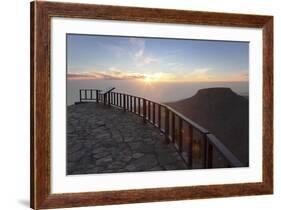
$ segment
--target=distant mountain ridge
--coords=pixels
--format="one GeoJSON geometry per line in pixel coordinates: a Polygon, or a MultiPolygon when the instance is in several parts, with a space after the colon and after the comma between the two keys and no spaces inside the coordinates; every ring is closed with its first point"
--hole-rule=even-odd
{"type": "Polygon", "coordinates": [[[207,129],[221,140],[223,144],[233,152],[244,164],[248,165],[249,159],[249,110],[249,103],[248,99],[235,93],[229,88],[208,88],[206,89],[201,89],[193,96],[189,98],[174,102],[165,103],[202,126],[207,129]]]}

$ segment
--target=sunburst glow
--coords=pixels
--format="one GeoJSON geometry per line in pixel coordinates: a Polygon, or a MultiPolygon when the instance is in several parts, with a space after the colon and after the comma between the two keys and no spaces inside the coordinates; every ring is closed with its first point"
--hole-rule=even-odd
{"type": "Polygon", "coordinates": [[[144,82],[147,84],[150,84],[152,81],[151,77],[147,76],[144,78],[144,82]]]}
{"type": "Polygon", "coordinates": [[[145,74],[143,80],[145,84],[149,84],[157,82],[166,81],[171,79],[169,75],[166,75],[162,73],[155,73],[153,74],[145,74]]]}

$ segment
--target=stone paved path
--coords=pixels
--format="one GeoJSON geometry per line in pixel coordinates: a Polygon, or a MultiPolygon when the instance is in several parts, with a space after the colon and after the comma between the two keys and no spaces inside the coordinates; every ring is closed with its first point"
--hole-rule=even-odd
{"type": "Polygon", "coordinates": [[[115,107],[105,107],[101,104],[91,103],[83,103],[74,105],[68,106],[67,111],[67,174],[82,174],[103,173],[124,172],[147,171],[156,171],[167,170],[186,169],[186,166],[172,144],[166,144],[164,137],[157,128],[148,123],[144,124],[141,118],[133,113],[127,112],[115,107]]]}

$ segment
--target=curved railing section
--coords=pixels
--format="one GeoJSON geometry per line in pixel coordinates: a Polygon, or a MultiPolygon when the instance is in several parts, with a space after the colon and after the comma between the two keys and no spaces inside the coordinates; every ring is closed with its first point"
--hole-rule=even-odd
{"type": "Polygon", "coordinates": [[[142,118],[144,123],[148,122],[158,128],[165,136],[165,140],[167,144],[172,143],[175,147],[189,168],[209,168],[232,167],[242,167],[244,166],[234,154],[216,137],[207,130],[190,119],[178,112],[174,109],[164,104],[157,103],[147,99],[127,94],[109,91],[107,92],[95,89],[80,89],[80,102],[89,102],[94,101],[97,103],[102,103],[107,106],[113,106],[121,108],[122,110],[131,112],[136,114],[142,118]]]}

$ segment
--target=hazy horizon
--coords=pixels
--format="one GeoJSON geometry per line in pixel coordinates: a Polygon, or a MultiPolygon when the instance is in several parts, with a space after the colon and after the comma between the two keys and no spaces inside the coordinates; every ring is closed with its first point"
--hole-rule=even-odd
{"type": "Polygon", "coordinates": [[[115,87],[115,92],[126,93],[128,94],[146,98],[159,103],[170,102],[188,98],[194,95],[199,89],[217,87],[227,87],[232,89],[236,93],[240,95],[248,95],[248,82],[205,82],[171,83],[157,83],[144,86],[141,85],[141,82],[136,82],[121,80],[122,81],[100,80],[69,80],[67,86],[67,106],[79,101],[79,89],[104,89],[107,87],[115,87]]]}

